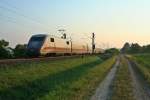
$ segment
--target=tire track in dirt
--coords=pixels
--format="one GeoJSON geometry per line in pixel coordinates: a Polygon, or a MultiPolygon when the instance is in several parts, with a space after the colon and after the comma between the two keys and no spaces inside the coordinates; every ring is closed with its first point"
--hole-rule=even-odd
{"type": "Polygon", "coordinates": [[[103,81],[101,82],[97,89],[95,93],[91,98],[91,100],[106,100],[110,99],[111,94],[112,90],[111,92],[111,86],[115,77],[117,69],[117,67],[118,67],[120,62],[120,58],[118,56],[116,63],[115,64],[110,71],[103,81]]]}
{"type": "Polygon", "coordinates": [[[136,66],[133,66],[129,60],[127,59],[129,70],[131,74],[132,82],[134,88],[133,92],[136,100],[150,100],[150,96],[148,95],[148,91],[145,90],[148,88],[150,88],[146,86],[148,85],[144,82],[144,79],[139,75],[139,71],[138,73],[134,67],[136,66]]]}

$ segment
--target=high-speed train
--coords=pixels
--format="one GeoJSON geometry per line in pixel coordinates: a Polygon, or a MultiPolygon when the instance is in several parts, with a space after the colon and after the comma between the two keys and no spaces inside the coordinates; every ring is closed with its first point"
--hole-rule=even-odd
{"type": "MultiPolygon", "coordinates": [[[[49,35],[45,34],[36,34],[38,35],[33,35],[30,39],[27,46],[27,51],[29,55],[36,56],[47,56],[59,54],[63,54],[63,55],[67,54],[71,55],[69,54],[88,54],[92,53],[92,49],[87,44],[79,43],[72,41],[68,39],[65,39],[54,36],[49,35]]],[[[96,50],[95,52],[97,53],[102,51],[99,49],[94,49],[96,50]]]]}

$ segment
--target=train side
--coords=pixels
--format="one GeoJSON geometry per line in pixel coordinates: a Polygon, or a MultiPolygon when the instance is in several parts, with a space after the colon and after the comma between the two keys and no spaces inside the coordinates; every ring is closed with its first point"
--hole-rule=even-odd
{"type": "Polygon", "coordinates": [[[60,54],[71,53],[71,47],[70,49],[71,46],[70,41],[65,41],[65,40],[50,36],[47,36],[45,41],[44,42],[42,47],[41,48],[40,53],[41,55],[54,54],[60,54]]]}
{"type": "Polygon", "coordinates": [[[75,42],[71,41],[67,39],[64,39],[48,35],[42,34],[38,34],[40,35],[33,35],[29,41],[27,48],[28,54],[33,55],[31,54],[35,55],[40,56],[38,55],[42,55],[46,56],[44,55],[59,54],[82,54],[91,53],[91,51],[88,46],[89,45],[85,45],[81,43],[79,44],[78,44],[75,42]]]}

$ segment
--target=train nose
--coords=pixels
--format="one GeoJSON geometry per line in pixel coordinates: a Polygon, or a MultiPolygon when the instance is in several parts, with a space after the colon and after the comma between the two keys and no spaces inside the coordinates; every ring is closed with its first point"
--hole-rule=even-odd
{"type": "Polygon", "coordinates": [[[31,52],[37,52],[39,50],[32,48],[28,50],[31,52]]]}
{"type": "Polygon", "coordinates": [[[27,52],[29,56],[39,56],[40,54],[40,50],[39,49],[31,48],[26,50],[28,51],[27,52]]]}

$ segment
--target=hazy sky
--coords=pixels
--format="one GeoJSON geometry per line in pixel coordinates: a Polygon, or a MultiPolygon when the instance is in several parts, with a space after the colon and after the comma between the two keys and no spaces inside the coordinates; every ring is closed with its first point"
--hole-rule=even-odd
{"type": "Polygon", "coordinates": [[[29,39],[32,34],[45,33],[53,34],[55,35],[59,35],[57,30],[63,28],[67,30],[67,33],[71,35],[75,39],[79,41],[91,41],[87,39],[82,39],[89,35],[90,37],[90,33],[95,32],[96,34],[96,42],[99,46],[104,47],[122,47],[125,41],[133,42],[137,42],[142,45],[150,43],[150,0],[0,0],[0,39],[5,39],[11,42],[11,47],[19,43],[27,43],[29,39]]]}

